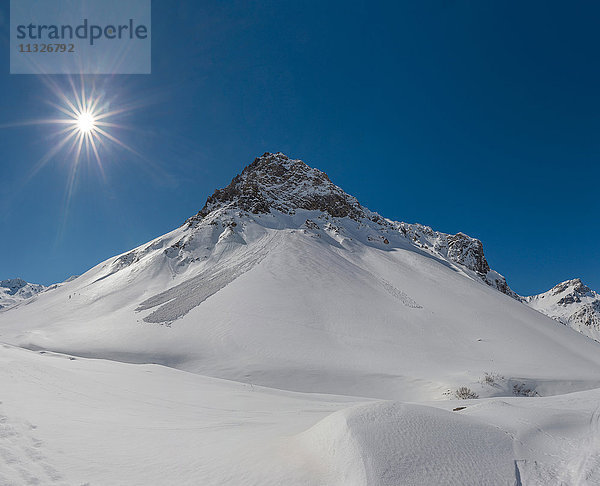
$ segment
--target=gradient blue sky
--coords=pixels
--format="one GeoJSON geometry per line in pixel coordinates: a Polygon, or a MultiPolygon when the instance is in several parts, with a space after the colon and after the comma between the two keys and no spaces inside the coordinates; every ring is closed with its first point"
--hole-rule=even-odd
{"type": "MultiPolygon", "coordinates": [[[[145,155],[143,160],[115,147],[103,153],[106,181],[93,165],[83,167],[66,213],[65,194],[70,160],[57,156],[30,180],[31,169],[50,147],[49,127],[0,128],[0,278],[17,277],[48,284],[79,274],[103,260],[171,230],[202,207],[207,196],[265,151],[281,151],[327,172],[333,180],[369,208],[395,220],[424,223],[447,233],[462,231],[482,240],[491,266],[505,275],[513,289],[522,294],[538,293],[567,278],[579,277],[600,291],[599,211],[600,91],[600,6],[597,2],[353,1],[153,1],[153,75],[102,77],[95,80],[114,101],[113,106],[134,101],[141,106],[123,121],[134,128],[118,135],[145,155]]],[[[8,75],[8,0],[2,0],[0,11],[0,108],[0,125],[53,115],[53,109],[44,102],[53,97],[39,77],[8,75]]]]}

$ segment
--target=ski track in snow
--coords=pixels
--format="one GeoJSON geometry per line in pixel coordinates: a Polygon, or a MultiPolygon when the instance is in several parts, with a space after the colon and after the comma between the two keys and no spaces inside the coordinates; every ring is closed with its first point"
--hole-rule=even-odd
{"type": "Polygon", "coordinates": [[[401,302],[401,303],[410,308],[421,309],[423,307],[413,299],[405,292],[399,289],[391,283],[384,279],[377,276],[372,272],[360,265],[352,261],[345,256],[339,255],[350,265],[358,270],[358,272],[367,274],[370,277],[376,282],[390,295],[401,302]]]}
{"type": "Polygon", "coordinates": [[[411,298],[404,292],[397,288],[395,286],[383,279],[380,279],[380,282],[385,290],[391,295],[397,299],[401,302],[406,306],[410,308],[421,308],[423,307],[411,298]]]}
{"type": "Polygon", "coordinates": [[[25,422],[10,421],[2,412],[0,407],[0,486],[27,485],[64,484],[62,475],[48,463],[43,453],[43,442],[35,437],[36,425],[25,422]]]}
{"type": "Polygon", "coordinates": [[[577,450],[578,454],[575,457],[575,465],[573,473],[574,477],[574,484],[600,484],[600,403],[590,417],[590,431],[588,439],[585,441],[585,445],[577,450]]]}

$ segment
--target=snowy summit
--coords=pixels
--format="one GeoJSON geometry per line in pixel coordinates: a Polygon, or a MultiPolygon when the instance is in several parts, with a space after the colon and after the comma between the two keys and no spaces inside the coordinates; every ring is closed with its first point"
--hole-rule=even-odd
{"type": "Polygon", "coordinates": [[[0,309],[11,307],[23,301],[33,297],[47,288],[42,285],[29,283],[20,278],[1,280],[0,283],[0,309]]]}
{"type": "Polygon", "coordinates": [[[594,339],[600,342],[600,294],[587,287],[579,278],[562,282],[545,293],[525,298],[525,300],[531,307],[594,339]]]}

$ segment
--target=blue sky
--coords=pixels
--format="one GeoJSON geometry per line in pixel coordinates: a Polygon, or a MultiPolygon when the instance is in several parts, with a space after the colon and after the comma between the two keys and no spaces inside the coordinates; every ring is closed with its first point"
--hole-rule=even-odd
{"type": "MultiPolygon", "coordinates": [[[[113,146],[103,152],[105,180],[94,164],[82,165],[68,208],[64,205],[70,160],[57,156],[32,178],[31,170],[51,147],[47,125],[0,128],[0,278],[16,277],[48,284],[79,274],[103,260],[171,230],[202,207],[207,196],[265,151],[280,151],[327,172],[333,180],[369,208],[395,220],[423,223],[443,232],[465,232],[482,240],[491,266],[506,276],[513,289],[522,294],[538,293],[567,278],[579,277],[600,291],[599,209],[600,73],[598,34],[600,7],[596,2],[438,2],[232,1],[153,1],[153,75],[101,77],[95,79],[115,106],[136,102],[140,107],[122,118],[131,129],[118,135],[143,155],[139,157],[113,146]]],[[[8,1],[2,0],[0,11],[0,108],[0,125],[52,116],[51,93],[39,77],[8,75],[8,1]]],[[[65,78],[58,76],[53,80],[65,87],[65,78]]]]}

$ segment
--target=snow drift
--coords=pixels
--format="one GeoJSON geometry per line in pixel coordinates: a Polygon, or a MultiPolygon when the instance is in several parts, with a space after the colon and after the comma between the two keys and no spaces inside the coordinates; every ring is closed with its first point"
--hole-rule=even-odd
{"type": "Polygon", "coordinates": [[[391,402],[380,402],[345,409],[330,415],[301,436],[307,447],[325,463],[327,484],[335,485],[358,486],[366,485],[379,486],[441,484],[454,484],[480,486],[488,485],[515,484],[515,464],[512,439],[496,427],[454,413],[426,406],[391,402]]]}

